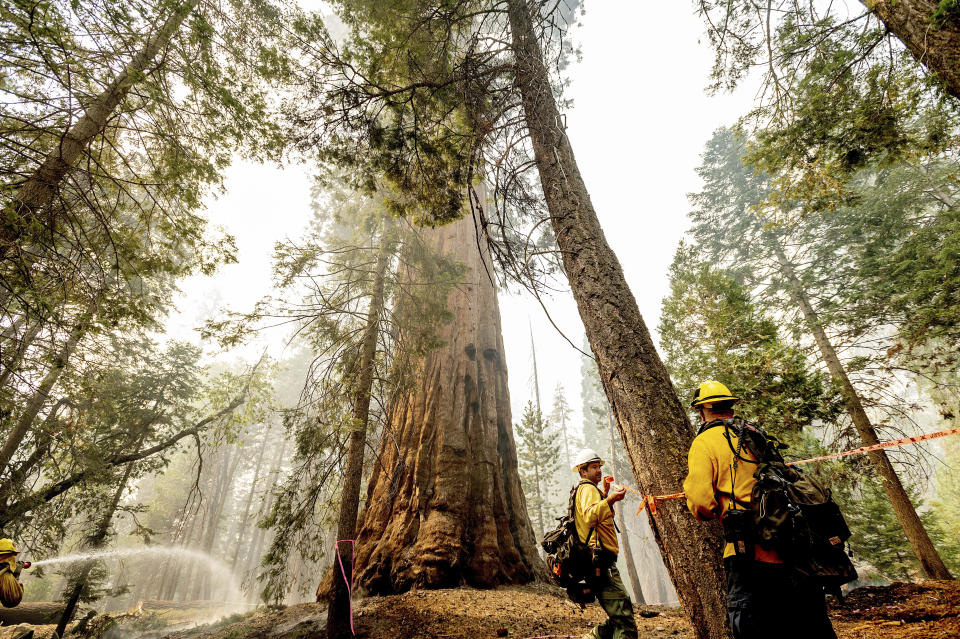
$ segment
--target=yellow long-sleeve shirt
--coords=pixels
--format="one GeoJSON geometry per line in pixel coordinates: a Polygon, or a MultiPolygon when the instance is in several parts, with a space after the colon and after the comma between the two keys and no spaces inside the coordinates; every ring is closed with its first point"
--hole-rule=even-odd
{"type": "Polygon", "coordinates": [[[5,607],[13,607],[19,604],[22,598],[23,590],[22,586],[14,575],[17,568],[16,562],[17,554],[5,554],[0,556],[0,567],[3,569],[0,573],[0,603],[5,607]]]}
{"type": "MultiPolygon", "coordinates": [[[[738,439],[733,429],[728,430],[721,425],[704,430],[694,439],[688,454],[688,474],[683,484],[689,510],[697,519],[702,521],[720,518],[731,507],[732,501],[728,495],[732,494],[741,503],[737,508],[748,507],[756,480],[752,475],[756,469],[755,458],[746,448],[741,449],[740,456],[755,463],[740,461],[734,469],[734,450],[738,445],[738,439]],[[725,433],[729,433],[730,443],[728,443],[725,433]]],[[[755,546],[755,560],[773,563],[783,563],[777,554],[755,546]]],[[[724,558],[735,554],[733,543],[727,543],[722,554],[724,558]]]]}
{"type": "Polygon", "coordinates": [[[581,542],[586,542],[591,529],[596,528],[596,532],[590,538],[589,543],[591,547],[598,548],[602,542],[602,547],[616,554],[619,550],[614,521],[614,514],[611,507],[602,496],[600,491],[594,483],[583,479],[578,486],[576,496],[574,517],[578,534],[581,542]]]}

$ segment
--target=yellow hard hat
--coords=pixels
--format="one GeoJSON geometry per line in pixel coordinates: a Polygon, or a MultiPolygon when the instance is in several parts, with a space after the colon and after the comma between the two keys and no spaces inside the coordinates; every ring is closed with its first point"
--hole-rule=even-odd
{"type": "Polygon", "coordinates": [[[732,400],[736,401],[740,399],[732,395],[730,391],[725,385],[718,381],[709,380],[701,383],[695,392],[690,407],[695,407],[706,404],[728,400],[732,400]]]}
{"type": "Polygon", "coordinates": [[[0,540],[0,554],[8,554],[12,553],[16,554],[19,552],[16,547],[14,543],[10,538],[4,538],[0,540]]]}

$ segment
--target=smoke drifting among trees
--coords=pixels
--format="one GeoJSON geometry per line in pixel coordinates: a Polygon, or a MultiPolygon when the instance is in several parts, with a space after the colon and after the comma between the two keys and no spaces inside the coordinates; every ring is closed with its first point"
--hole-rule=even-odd
{"type": "MultiPolygon", "coordinates": [[[[699,381],[718,378],[742,398],[740,413],[788,442],[795,460],[956,424],[960,325],[959,9],[956,2],[768,3],[696,1],[706,47],[715,54],[710,91],[759,86],[747,109],[706,139],[685,210],[655,211],[636,193],[659,177],[637,172],[630,209],[593,203],[567,122],[578,55],[577,22],[589,15],[579,2],[336,0],[326,16],[287,0],[116,2],[18,2],[0,12],[0,524],[26,557],[45,558],[25,580],[29,600],[64,602],[60,634],[73,611],[87,605],[116,611],[155,601],[181,609],[316,601],[326,608],[327,637],[347,636],[351,596],[380,596],[427,588],[520,586],[546,581],[538,540],[565,511],[575,452],[589,446],[605,459],[604,473],[646,495],[680,491],[695,427],[685,406],[699,381]],[[235,160],[274,163],[309,176],[309,206],[295,213],[298,229],[272,247],[270,289],[249,305],[222,293],[189,336],[171,334],[183,288],[247,258],[229,232],[207,220],[235,160]],[[638,219],[629,250],[644,253],[655,217],[686,217],[688,227],[666,274],[626,272],[604,225],[628,215],[638,219]],[[542,317],[579,358],[579,369],[545,372],[539,335],[524,321],[534,353],[527,371],[503,337],[516,320],[500,314],[508,296],[537,301],[542,317]],[[660,274],[670,279],[660,318],[642,317],[635,293],[660,274]],[[578,316],[554,317],[560,298],[575,304],[578,316]]],[[[857,560],[865,581],[952,579],[960,569],[957,445],[950,441],[816,465],[849,516],[857,560]]],[[[618,563],[636,602],[682,605],[697,639],[728,637],[720,528],[694,521],[680,500],[638,515],[633,493],[615,511],[622,542],[618,563]]],[[[266,182],[274,209],[236,212],[272,227],[285,195],[266,182]]],[[[662,123],[632,118],[621,127],[651,130],[662,123]]],[[[611,95],[625,82],[622,70],[610,70],[611,95]]]]}

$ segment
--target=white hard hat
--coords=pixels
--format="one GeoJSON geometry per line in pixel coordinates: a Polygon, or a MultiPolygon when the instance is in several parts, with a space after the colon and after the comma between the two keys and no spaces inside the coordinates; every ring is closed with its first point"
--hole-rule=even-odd
{"type": "Polygon", "coordinates": [[[580,466],[593,462],[599,462],[601,466],[605,463],[600,456],[592,449],[588,448],[584,448],[575,456],[572,470],[576,472],[580,466]]]}

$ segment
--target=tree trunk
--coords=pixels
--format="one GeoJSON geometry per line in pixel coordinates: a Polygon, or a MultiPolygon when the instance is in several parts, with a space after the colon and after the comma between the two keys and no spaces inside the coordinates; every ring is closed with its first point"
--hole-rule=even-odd
{"type": "Polygon", "coordinates": [[[14,347],[12,338],[5,339],[0,349],[0,355],[2,355],[2,371],[0,371],[0,390],[6,387],[12,376],[18,369],[23,358],[32,343],[39,333],[43,325],[43,321],[38,318],[32,325],[27,328],[18,343],[14,347]]]}
{"type": "MultiPolygon", "coordinates": [[[[178,591],[178,586],[183,568],[183,560],[175,562],[165,562],[162,576],[158,590],[157,599],[172,600],[178,591]]],[[[192,538],[195,527],[200,518],[199,514],[195,512],[187,515],[189,523],[185,525],[178,545],[182,548],[187,548],[192,538]]]]}
{"type": "MultiPolygon", "coordinates": [[[[102,92],[85,107],[83,116],[66,132],[33,174],[28,177],[7,206],[0,224],[0,259],[4,259],[24,235],[34,231],[34,227],[40,224],[40,214],[52,201],[66,175],[78,161],[81,155],[95,137],[103,133],[109,119],[128,94],[131,88],[147,71],[148,67],[161,50],[168,44],[185,19],[197,4],[199,0],[187,0],[178,6],[154,35],[102,92]]],[[[50,220],[51,232],[57,220],[50,220]]]]}
{"type": "MultiPolygon", "coordinates": [[[[508,0],[507,6],[512,34],[516,79],[521,92],[526,121],[556,241],[562,255],[564,269],[599,368],[601,379],[625,445],[638,488],[647,495],[678,492],[687,471],[686,455],[694,433],[646,327],[618,261],[606,241],[562,125],[526,0],[508,0]]],[[[690,516],[682,502],[666,502],[651,519],[651,526],[686,613],[699,639],[728,637],[724,574],[721,563],[722,540],[718,523],[702,524],[690,516]]]]}
{"type": "Polygon", "coordinates": [[[0,608],[0,626],[12,626],[20,624],[41,625],[51,625],[56,623],[61,617],[66,606],[63,602],[23,602],[14,608],[0,608]]]}
{"type": "Polygon", "coordinates": [[[437,588],[466,584],[479,588],[526,582],[547,574],[538,554],[519,478],[496,291],[488,274],[489,256],[484,239],[480,254],[473,219],[469,216],[457,223],[424,233],[426,242],[439,252],[452,254],[468,268],[464,283],[450,292],[447,301],[454,320],[438,329],[443,344],[419,363],[418,386],[395,400],[388,424],[393,436],[384,435],[368,485],[368,495],[357,540],[356,583],[359,590],[374,594],[398,593],[413,587],[437,588]]]}
{"type": "MultiPolygon", "coordinates": [[[[881,442],[863,406],[861,400],[822,325],[819,318],[797,276],[793,264],[788,260],[781,247],[774,240],[773,247],[795,302],[800,308],[806,323],[812,333],[831,376],[841,389],[845,407],[865,447],[881,442]]],[[[894,511],[917,557],[926,576],[933,579],[953,579],[949,571],[934,546],[885,451],[870,451],[869,457],[882,479],[884,488],[894,511]]]]}
{"type": "MultiPolygon", "coordinates": [[[[133,469],[134,463],[130,463],[126,467],[115,492],[94,532],[86,539],[85,549],[94,550],[102,547],[109,533],[113,518],[133,469]]],[[[91,571],[96,564],[96,560],[84,562],[75,578],[71,580],[73,582],[72,589],[65,608],[56,628],[57,637],[63,637],[66,626],[75,611],[81,595],[87,584],[87,580],[91,571]]]]}
{"type": "MultiPolygon", "coordinates": [[[[273,507],[274,501],[273,492],[279,480],[282,465],[287,446],[287,440],[283,439],[280,447],[272,465],[269,476],[271,479],[265,495],[266,498],[258,512],[257,521],[261,519],[265,513],[269,513],[273,507]]],[[[257,532],[251,543],[246,556],[245,565],[255,567],[259,564],[265,544],[266,530],[258,527],[257,532]]]]}
{"type": "MultiPolygon", "coordinates": [[[[641,586],[629,539],[629,532],[623,512],[624,504],[619,502],[615,509],[615,519],[621,531],[620,539],[624,554],[624,559],[634,596],[637,604],[645,604],[646,602],[641,586]]],[[[608,403],[607,408],[607,417],[611,452],[610,456],[611,468],[614,478],[619,477],[619,470],[617,465],[613,418],[611,409],[608,403]]]]}
{"type": "Polygon", "coordinates": [[[873,11],[895,37],[900,39],[917,60],[941,79],[950,94],[960,100],[960,18],[956,15],[945,20],[942,25],[936,26],[932,23],[932,18],[939,4],[942,4],[940,0],[861,0],[863,4],[873,11]]]}
{"type": "Polygon", "coordinates": [[[541,487],[540,464],[539,455],[537,455],[535,467],[535,480],[537,500],[538,530],[538,539],[542,539],[545,535],[543,516],[543,499],[541,487]]]}
{"type": "Polygon", "coordinates": [[[27,403],[12,430],[8,435],[0,452],[0,473],[6,470],[7,466],[25,437],[31,425],[48,398],[50,392],[62,373],[67,363],[87,329],[92,318],[89,312],[81,318],[71,332],[67,341],[56,355],[51,367],[33,395],[27,403]]]}
{"type": "Polygon", "coordinates": [[[350,590],[353,580],[353,547],[342,541],[355,539],[363,465],[377,345],[381,324],[381,316],[384,306],[384,280],[392,254],[385,220],[369,303],[362,344],[352,409],[353,424],[349,439],[338,523],[336,556],[327,619],[327,631],[329,639],[339,639],[348,636],[351,622],[350,599],[350,590]]]}
{"type": "MultiPolygon", "coordinates": [[[[201,546],[201,550],[212,557],[227,499],[232,493],[233,482],[242,454],[238,447],[232,445],[227,453],[226,458],[221,463],[216,492],[207,518],[207,526],[201,546]]],[[[211,577],[208,571],[202,571],[195,583],[193,599],[202,600],[211,599],[211,577]]]]}
{"type": "Polygon", "coordinates": [[[244,539],[249,528],[249,516],[258,483],[259,483],[263,459],[266,450],[271,428],[268,426],[264,436],[265,440],[259,451],[249,493],[246,501],[242,518],[238,523],[238,527],[237,538],[234,549],[234,553],[231,562],[231,570],[235,571],[244,539]]]}
{"type": "Polygon", "coordinates": [[[6,510],[11,496],[15,494],[21,489],[28,474],[48,453],[54,440],[55,429],[53,425],[59,414],[61,408],[68,402],[64,399],[60,399],[49,411],[39,429],[40,433],[33,452],[15,467],[11,469],[6,480],[0,487],[0,509],[6,510]]]}

